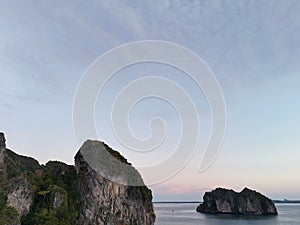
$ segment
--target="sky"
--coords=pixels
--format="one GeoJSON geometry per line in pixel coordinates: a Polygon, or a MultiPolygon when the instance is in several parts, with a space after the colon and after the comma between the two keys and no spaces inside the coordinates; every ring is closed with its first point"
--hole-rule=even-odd
{"type": "MultiPolygon", "coordinates": [[[[42,163],[52,160],[60,160],[73,165],[73,157],[83,143],[78,143],[74,134],[72,117],[74,96],[86,69],[100,56],[119,45],[141,40],[161,40],[175,43],[189,49],[201,57],[213,72],[223,92],[227,111],[227,124],[225,136],[219,155],[209,169],[199,173],[199,163],[203,154],[202,147],[206,145],[210,127],[209,107],[202,92],[197,89],[194,83],[181,72],[161,64],[147,63],[128,67],[118,73],[108,81],[95,106],[95,122],[99,137],[88,137],[102,140],[119,151],[137,167],[157,162],[157,158],[164,158],[171,154],[176,142],[180,137],[176,111],[160,99],[147,99],[143,101],[132,110],[129,120],[132,131],[141,138],[149,136],[148,124],[153,116],[159,116],[165,120],[169,132],[163,146],[165,148],[146,158],[126,150],[114,135],[110,122],[109,115],[114,98],[125,85],[141,77],[155,75],[170,79],[177,83],[187,91],[199,113],[200,135],[200,146],[186,166],[174,176],[156,185],[151,186],[155,200],[201,200],[204,192],[220,186],[240,191],[245,186],[258,190],[274,199],[300,199],[300,103],[300,62],[300,2],[296,0],[278,1],[233,1],[184,1],[180,0],[144,1],[103,1],[97,0],[83,1],[58,1],[54,0],[36,1],[0,1],[0,130],[6,133],[7,145],[17,153],[34,157],[42,163]]],[[[182,117],[189,119],[189,111],[182,117]]]]}

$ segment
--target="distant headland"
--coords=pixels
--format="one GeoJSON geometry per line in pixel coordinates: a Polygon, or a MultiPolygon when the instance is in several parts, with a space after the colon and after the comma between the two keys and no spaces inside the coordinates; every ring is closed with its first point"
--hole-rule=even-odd
{"type": "Polygon", "coordinates": [[[283,200],[273,200],[274,203],[278,203],[289,204],[299,204],[300,202],[300,200],[289,200],[285,199],[283,200]]]}

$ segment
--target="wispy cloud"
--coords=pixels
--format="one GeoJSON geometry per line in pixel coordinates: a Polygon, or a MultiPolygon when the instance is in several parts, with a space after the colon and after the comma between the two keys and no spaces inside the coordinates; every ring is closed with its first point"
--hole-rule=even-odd
{"type": "MultiPolygon", "coordinates": [[[[83,2],[78,0],[70,1],[47,0],[37,1],[24,0],[22,1],[1,1],[0,14],[0,113],[1,129],[9,129],[12,135],[16,131],[31,134],[26,138],[22,136],[15,143],[21,147],[34,143],[38,158],[40,149],[45,149],[44,160],[55,157],[63,152],[61,148],[54,151],[56,143],[65,143],[65,149],[70,149],[64,160],[72,163],[72,149],[68,146],[73,146],[71,112],[73,96],[79,81],[86,68],[99,56],[119,44],[145,39],[159,39],[175,42],[187,47],[201,56],[213,70],[223,88],[228,108],[230,137],[233,141],[225,147],[231,152],[232,156],[229,162],[240,161],[245,164],[245,155],[239,153],[246,142],[248,150],[254,158],[267,148],[259,146],[258,140],[262,139],[269,145],[279,140],[284,149],[294,149],[295,154],[299,153],[296,134],[299,133],[299,101],[300,66],[299,62],[300,54],[299,42],[300,38],[300,2],[296,0],[287,0],[274,4],[274,0],[234,1],[221,0],[207,1],[164,0],[155,2],[151,0],[133,0],[117,1],[94,0],[83,2]],[[48,137],[57,141],[45,146],[48,137]],[[43,138],[40,130],[44,130],[43,138]]],[[[199,188],[204,181],[200,180],[190,185],[181,184],[153,187],[158,193],[200,193],[216,187],[199,188]]],[[[277,144],[273,145],[277,161],[285,161],[284,166],[289,167],[288,161],[295,155],[282,154],[282,148],[277,144]]],[[[242,187],[234,182],[219,185],[238,189],[242,187]]],[[[218,172],[213,172],[216,179],[220,176],[218,172]]],[[[192,85],[186,84],[187,88],[193,91],[192,85]]],[[[240,176],[238,170],[232,179],[240,176]]],[[[184,116],[189,117],[188,111],[184,116]]],[[[230,170],[223,168],[225,172],[230,170]]]]}

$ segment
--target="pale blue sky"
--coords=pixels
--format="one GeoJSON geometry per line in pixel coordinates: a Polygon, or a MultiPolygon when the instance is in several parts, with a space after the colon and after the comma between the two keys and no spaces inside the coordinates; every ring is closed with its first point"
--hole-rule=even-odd
{"type": "MultiPolygon", "coordinates": [[[[175,42],[192,50],[205,60],[216,76],[223,90],[227,107],[227,131],[220,155],[210,169],[204,173],[197,173],[201,152],[197,153],[185,169],[166,183],[153,187],[155,200],[200,200],[204,191],[219,186],[241,189],[245,186],[256,189],[267,194],[273,198],[300,198],[300,88],[300,1],[287,1],[152,1],[72,1],[8,1],[0,0],[0,130],[6,132],[9,147],[19,153],[32,156],[44,163],[51,159],[58,159],[68,163],[73,163],[73,157],[78,149],[73,132],[72,121],[72,110],[73,98],[79,81],[85,70],[96,58],[112,48],[128,42],[149,39],[155,39],[175,42]]],[[[96,108],[97,116],[96,121],[101,134],[99,138],[116,148],[121,148],[114,138],[107,122],[100,117],[106,113],[102,105],[109,104],[114,92],[133,77],[122,79],[115,78],[107,87],[109,90],[103,102],[99,101],[96,108]]],[[[145,135],[142,124],[160,109],[166,110],[161,113],[175,130],[177,126],[168,107],[161,107],[161,102],[153,101],[148,111],[146,104],[134,115],[133,125],[141,135],[145,135]]],[[[207,127],[207,109],[202,94],[195,91],[192,83],[175,71],[172,75],[168,75],[169,70],[154,66],[154,72],[162,71],[166,77],[171,77],[189,90],[192,98],[201,100],[197,101],[197,107],[201,111],[203,128],[207,127]]],[[[139,158],[122,153],[135,164],[140,163],[139,158]]]]}

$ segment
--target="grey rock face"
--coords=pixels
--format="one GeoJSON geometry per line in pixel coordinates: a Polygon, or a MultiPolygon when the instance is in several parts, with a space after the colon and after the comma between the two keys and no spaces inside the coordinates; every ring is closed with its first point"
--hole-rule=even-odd
{"type": "MultiPolygon", "coordinates": [[[[79,224],[84,225],[121,225],[126,224],[135,225],[150,225],[154,224],[155,218],[152,202],[152,195],[150,190],[144,186],[137,186],[137,187],[118,184],[107,179],[93,169],[85,160],[81,153],[83,151],[92,149],[96,151],[108,151],[107,147],[104,143],[92,141],[87,141],[82,147],[80,151],[75,158],[75,164],[78,175],[78,187],[80,194],[80,200],[81,202],[79,224]]],[[[136,170],[136,176],[141,177],[136,170]]]]}
{"type": "Polygon", "coordinates": [[[27,215],[29,213],[30,207],[33,201],[33,189],[31,185],[27,180],[26,178],[20,177],[19,178],[13,179],[9,182],[8,186],[7,205],[15,208],[17,211],[20,217],[27,215]]]}
{"type": "Polygon", "coordinates": [[[234,191],[221,188],[217,188],[217,189],[211,192],[206,192],[203,198],[204,201],[196,208],[197,212],[206,213],[218,213],[231,214],[254,215],[278,215],[277,210],[274,204],[270,199],[255,191],[251,190],[247,188],[243,189],[240,193],[234,191]]]}
{"type": "Polygon", "coordinates": [[[4,151],[0,149],[0,184],[4,179],[4,168],[5,170],[4,163],[4,151]]]}
{"type": "Polygon", "coordinates": [[[56,208],[60,207],[64,201],[65,197],[65,194],[64,193],[56,192],[55,191],[55,195],[53,203],[53,207],[56,208]]]}
{"type": "Polygon", "coordinates": [[[4,180],[4,152],[6,148],[5,139],[4,133],[0,132],[0,182],[4,180]]]}
{"type": "Polygon", "coordinates": [[[6,147],[5,141],[6,143],[6,141],[4,133],[0,132],[0,150],[3,149],[7,148],[6,147]]]}

